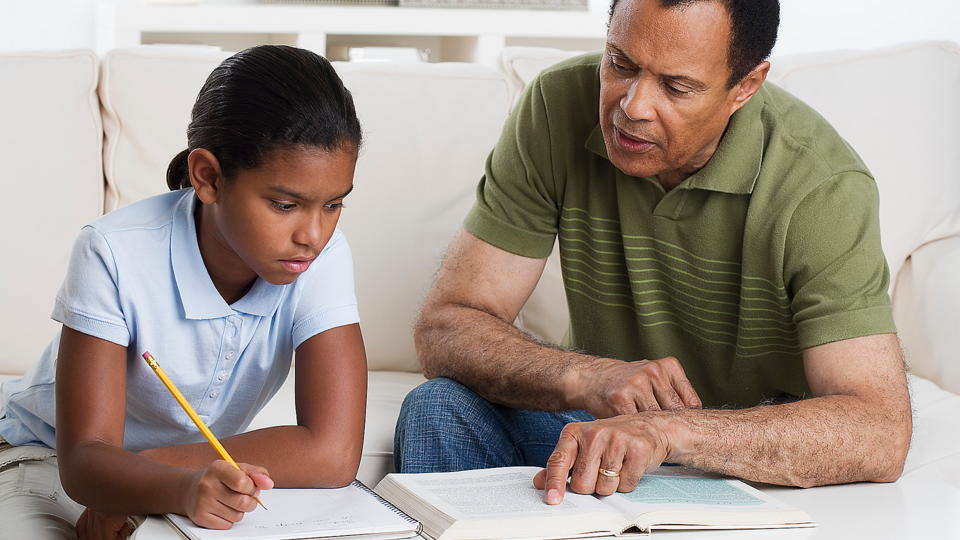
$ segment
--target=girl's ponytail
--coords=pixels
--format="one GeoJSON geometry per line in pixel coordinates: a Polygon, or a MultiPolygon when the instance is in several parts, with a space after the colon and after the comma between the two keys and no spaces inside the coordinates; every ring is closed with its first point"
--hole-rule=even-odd
{"type": "Polygon", "coordinates": [[[177,154],[171,161],[166,172],[166,181],[168,187],[172,192],[183,188],[190,187],[188,168],[188,162],[189,149],[185,149],[177,154]]]}

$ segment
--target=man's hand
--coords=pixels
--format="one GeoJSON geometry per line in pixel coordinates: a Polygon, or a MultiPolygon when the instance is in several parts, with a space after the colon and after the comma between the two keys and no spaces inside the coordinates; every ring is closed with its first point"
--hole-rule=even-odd
{"type": "Polygon", "coordinates": [[[657,360],[647,360],[631,362],[602,358],[576,369],[577,375],[570,392],[573,408],[583,409],[598,418],[604,418],[647,411],[701,408],[701,402],[677,358],[667,357],[657,360]]]}
{"type": "Polygon", "coordinates": [[[547,461],[547,466],[534,477],[533,481],[536,488],[545,490],[544,499],[547,504],[555,505],[562,501],[569,476],[571,491],[583,494],[611,495],[616,491],[627,492],[632,491],[645,473],[658,467],[670,454],[670,444],[665,432],[643,414],[634,414],[589,422],[568,424],[562,431],[555,449],[547,461]],[[602,475],[601,468],[607,473],[602,475]]]}
{"type": "Polygon", "coordinates": [[[246,512],[252,512],[257,506],[255,497],[259,495],[261,489],[271,489],[274,483],[265,468],[239,462],[240,470],[224,460],[217,460],[204,469],[196,472],[191,483],[184,506],[184,514],[199,526],[214,529],[230,529],[234,523],[240,521],[246,512]]]}
{"type": "Polygon", "coordinates": [[[134,528],[127,520],[127,516],[121,515],[109,515],[86,509],[81,515],[75,526],[78,540],[124,540],[133,532],[134,528]]]}

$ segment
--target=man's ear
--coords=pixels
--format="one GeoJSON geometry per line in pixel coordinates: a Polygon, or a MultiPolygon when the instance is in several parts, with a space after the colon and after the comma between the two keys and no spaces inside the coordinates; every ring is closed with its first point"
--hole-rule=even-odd
{"type": "Polygon", "coordinates": [[[223,192],[223,178],[220,164],[216,157],[206,149],[199,148],[190,152],[188,156],[188,171],[190,182],[200,200],[205,204],[212,204],[218,201],[223,192]]]}
{"type": "Polygon", "coordinates": [[[767,60],[757,65],[750,73],[734,86],[731,90],[733,94],[733,98],[731,114],[735,112],[745,105],[761,87],[766,79],[770,69],[770,64],[767,60]]]}

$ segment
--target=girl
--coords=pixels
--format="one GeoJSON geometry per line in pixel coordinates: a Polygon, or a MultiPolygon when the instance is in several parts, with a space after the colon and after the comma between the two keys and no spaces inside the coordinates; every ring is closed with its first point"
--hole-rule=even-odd
{"type": "Polygon", "coordinates": [[[21,379],[4,384],[0,392],[0,471],[0,523],[11,538],[124,538],[132,531],[126,516],[153,513],[181,513],[203,527],[226,529],[255,508],[258,491],[274,487],[339,487],[354,479],[361,454],[366,392],[366,362],[358,320],[349,247],[337,226],[345,196],[351,191],[361,132],[351,96],[325,58],[292,47],[260,46],[235,54],[214,70],[199,93],[187,132],[188,148],[172,159],[166,176],[171,192],[116,210],[81,230],[52,317],[64,325],[36,367],[21,379]],[[285,380],[294,350],[297,357],[295,388],[298,424],[242,433],[285,380]],[[239,471],[220,459],[141,357],[149,350],[243,469],[239,471]]]}

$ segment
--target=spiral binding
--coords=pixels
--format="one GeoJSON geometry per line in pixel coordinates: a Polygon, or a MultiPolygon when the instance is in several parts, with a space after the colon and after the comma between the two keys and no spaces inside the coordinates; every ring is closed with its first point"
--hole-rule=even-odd
{"type": "Polygon", "coordinates": [[[410,516],[388,501],[372,490],[359,480],[354,480],[352,484],[364,491],[372,496],[394,513],[398,515],[410,523],[418,525],[418,534],[422,526],[420,522],[410,516]]]}

